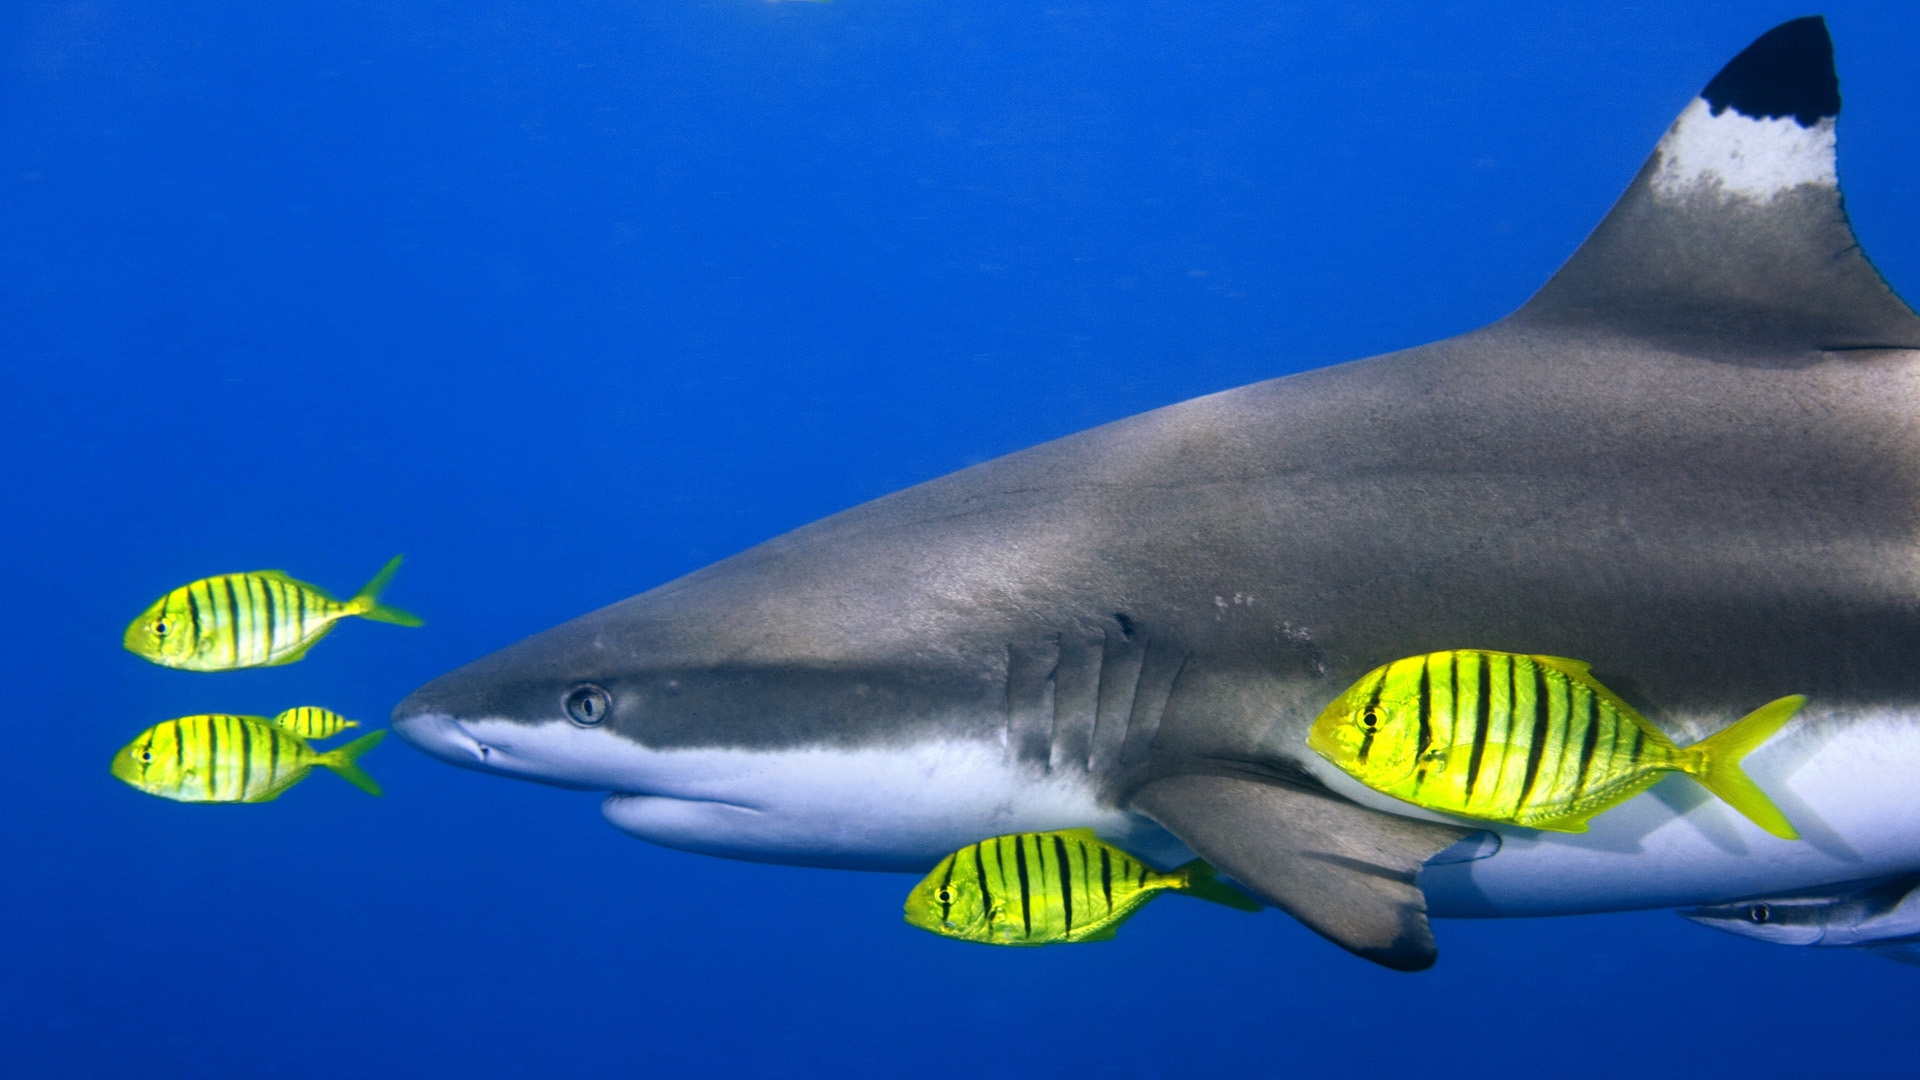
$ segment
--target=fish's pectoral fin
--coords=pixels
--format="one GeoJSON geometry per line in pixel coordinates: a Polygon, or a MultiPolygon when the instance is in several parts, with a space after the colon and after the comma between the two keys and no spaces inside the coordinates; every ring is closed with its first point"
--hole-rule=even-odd
{"type": "Polygon", "coordinates": [[[304,658],[311,649],[331,631],[333,625],[329,623],[309,639],[287,654],[258,666],[281,666],[294,663],[304,658]]]}
{"type": "Polygon", "coordinates": [[[1327,791],[1300,784],[1213,775],[1182,775],[1151,781],[1132,797],[1131,805],[1166,828],[1204,859],[1253,894],[1285,910],[1318,933],[1359,956],[1396,970],[1413,971],[1429,968],[1438,957],[1417,875],[1427,859],[1457,843],[1475,830],[1376,812],[1327,791]]]}
{"type": "Polygon", "coordinates": [[[1899,942],[1895,943],[1868,945],[1855,947],[1880,957],[1909,965],[1920,965],[1920,943],[1912,942],[1899,942]]]}

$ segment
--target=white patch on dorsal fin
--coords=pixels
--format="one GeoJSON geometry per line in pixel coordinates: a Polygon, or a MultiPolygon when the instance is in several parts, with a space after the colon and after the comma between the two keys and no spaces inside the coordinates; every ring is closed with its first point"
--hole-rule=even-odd
{"type": "Polygon", "coordinates": [[[1560,271],[1509,322],[1515,325],[1546,324],[1669,341],[1686,350],[1739,362],[1797,363],[1825,350],[1920,348],[1920,318],[1892,291],[1860,249],[1842,206],[1835,159],[1835,123],[1841,103],[1824,21],[1808,16],[1774,28],[1742,52],[1684,109],[1619,202],[1560,271]]]}
{"type": "Polygon", "coordinates": [[[1656,149],[1657,166],[1650,179],[1655,198],[1668,203],[1703,196],[1766,202],[1801,185],[1813,185],[1837,191],[1835,117],[1822,117],[1811,127],[1803,127],[1795,117],[1749,117],[1730,107],[1715,115],[1707,99],[1696,97],[1671,127],[1656,149]]]}

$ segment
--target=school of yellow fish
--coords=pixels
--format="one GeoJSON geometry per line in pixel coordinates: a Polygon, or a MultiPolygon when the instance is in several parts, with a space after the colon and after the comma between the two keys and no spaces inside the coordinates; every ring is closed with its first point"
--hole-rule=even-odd
{"type": "MultiPolygon", "coordinates": [[[[154,602],[129,625],[122,640],[128,651],[161,666],[201,672],[227,671],[292,663],[300,659],[342,619],[352,616],[409,627],[423,625],[418,617],[378,601],[402,560],[397,555],[362,589],[345,602],[276,570],[215,575],[178,587],[154,602]]],[[[144,730],[113,756],[111,774],[142,792],[181,802],[249,803],[273,800],[317,766],[326,768],[371,794],[381,795],[381,789],[356,761],[385,737],[385,730],[372,732],[331,750],[316,750],[312,744],[358,726],[358,722],[319,706],[296,706],[271,717],[216,713],[173,718],[144,730]]]]}
{"type": "MultiPolygon", "coordinates": [[[[1798,694],[1769,702],[1707,739],[1683,748],[1591,675],[1586,662],[1559,657],[1461,649],[1403,658],[1370,671],[1324,709],[1307,734],[1307,747],[1371,789],[1423,808],[1464,818],[1560,832],[1587,832],[1591,819],[1676,772],[1688,775],[1767,832],[1788,841],[1800,838],[1792,823],[1740,767],[1741,760],[1777,732],[1807,701],[1798,694]]],[[[1162,873],[1084,828],[989,837],[945,857],[907,896],[905,921],[940,936],[993,945],[1028,946],[1105,940],[1160,892],[1179,892],[1249,912],[1264,906],[1198,859],[1162,873]]],[[[154,602],[127,627],[126,649],[154,664],[193,671],[226,671],[294,663],[348,616],[418,628],[420,618],[378,600],[402,561],[398,555],[346,602],[277,570],[214,575],[179,587],[154,602]]],[[[387,734],[376,730],[329,751],[312,746],[359,723],[319,706],[295,706],[272,717],[215,713],[173,718],[146,729],[113,756],[111,774],[142,792],[182,802],[247,803],[272,801],[319,766],[376,796],[382,789],[356,763],[387,734]]]]}

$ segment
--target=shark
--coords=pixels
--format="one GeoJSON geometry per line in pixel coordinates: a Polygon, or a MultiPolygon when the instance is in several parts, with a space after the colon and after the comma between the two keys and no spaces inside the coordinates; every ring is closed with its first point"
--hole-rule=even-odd
{"type": "Polygon", "coordinates": [[[989,836],[1082,827],[1163,867],[1197,856],[1348,952],[1401,971],[1435,963],[1432,918],[1508,917],[1707,905],[1920,871],[1920,322],[1861,251],[1843,208],[1834,155],[1839,88],[1826,24],[1815,16],[1774,27],[1737,56],[1688,104],[1593,234],[1521,309],[1466,335],[1178,403],[1009,455],[852,508],[481,658],[420,687],[393,710],[393,729],[434,758],[506,777],[605,792],[604,818],[635,838],[713,856],[820,867],[924,873],[943,856],[989,836]],[[1571,835],[1447,818],[1359,786],[1305,746],[1312,719],[1365,671],[1404,656],[1460,647],[1573,657],[1682,744],[1706,736],[1772,698],[1806,694],[1804,711],[1745,764],[1803,836],[1778,840],[1685,783],[1657,785],[1571,835]]]}
{"type": "Polygon", "coordinates": [[[1733,934],[1775,944],[1859,950],[1907,964],[1920,965],[1920,880],[1911,875],[1880,882],[1842,884],[1783,897],[1741,901],[1683,910],[1679,914],[1696,923],[1733,934]]]}

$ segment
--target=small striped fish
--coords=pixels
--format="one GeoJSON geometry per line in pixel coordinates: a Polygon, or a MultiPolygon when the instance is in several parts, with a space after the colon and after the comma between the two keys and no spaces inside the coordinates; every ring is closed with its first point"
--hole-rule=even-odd
{"type": "Polygon", "coordinates": [[[1727,729],[1683,749],[1591,676],[1584,661],[1477,650],[1450,650],[1399,660],[1367,674],[1319,716],[1306,740],[1312,749],[1370,788],[1435,811],[1559,832],[1586,832],[1591,818],[1648,788],[1669,772],[1685,772],[1767,832],[1784,839],[1798,839],[1798,833],[1774,803],[1740,768],[1740,760],[1770,737],[1806,703],[1803,695],[1767,703],[1727,729]]]}
{"type": "Polygon", "coordinates": [[[327,634],[338,620],[351,616],[416,628],[423,622],[411,613],[378,603],[378,596],[402,563],[397,555],[358,594],[341,603],[322,590],[275,570],[220,575],[199,580],[174,590],[154,603],[128,627],[123,641],[128,650],[159,665],[198,671],[219,671],[285,664],[300,660],[309,648],[327,634]]]}
{"type": "Polygon", "coordinates": [[[286,710],[274,716],[270,722],[307,740],[317,740],[329,738],[348,728],[360,726],[358,722],[326,709],[313,706],[302,706],[286,710]]]}
{"type": "Polygon", "coordinates": [[[328,768],[372,795],[381,795],[380,787],[357,765],[355,760],[380,742],[386,731],[375,731],[331,751],[314,751],[305,740],[260,717],[212,714],[170,719],[143,732],[114,756],[110,771],[115,777],[144,792],[178,801],[227,803],[271,801],[317,766],[328,768]]]}
{"type": "Polygon", "coordinates": [[[1156,872],[1125,852],[1102,841],[1089,829],[1017,834],[988,839],[947,857],[912,890],[905,904],[906,922],[946,937],[994,945],[1029,946],[1110,939],[1122,923],[1163,890],[1181,891],[1243,910],[1260,911],[1262,904],[1219,880],[1211,867],[1198,859],[1166,873],[1156,872]]]}

